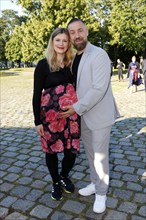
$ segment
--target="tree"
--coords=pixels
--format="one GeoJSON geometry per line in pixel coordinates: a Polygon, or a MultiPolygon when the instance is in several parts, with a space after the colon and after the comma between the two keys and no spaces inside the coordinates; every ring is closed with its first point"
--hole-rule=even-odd
{"type": "Polygon", "coordinates": [[[112,38],[110,42],[112,45],[123,46],[127,49],[133,51],[134,49],[135,53],[137,53],[143,49],[145,44],[146,44],[146,13],[145,0],[110,0],[111,6],[111,10],[109,20],[109,33],[111,34],[112,38]]]}
{"type": "Polygon", "coordinates": [[[0,49],[0,61],[5,61],[6,66],[7,64],[7,60],[5,54],[5,46],[7,42],[8,42],[11,37],[11,35],[13,32],[15,28],[16,25],[20,26],[22,22],[24,22],[26,20],[25,16],[18,16],[16,11],[12,10],[3,10],[2,12],[2,16],[0,18],[0,49]]]}
{"type": "Polygon", "coordinates": [[[22,46],[22,61],[33,61],[37,62],[40,58],[44,57],[44,52],[46,48],[51,32],[56,28],[61,26],[66,27],[69,20],[74,17],[79,17],[87,22],[92,37],[94,32],[94,37],[92,38],[92,42],[98,42],[98,34],[96,34],[98,31],[98,22],[96,18],[90,12],[89,3],[85,0],[79,0],[81,1],[75,0],[33,0],[35,1],[27,0],[20,0],[16,2],[20,3],[26,10],[28,14],[28,19],[25,25],[23,25],[24,34],[22,46]]]}
{"type": "Polygon", "coordinates": [[[16,26],[13,33],[12,32],[10,40],[6,43],[5,50],[6,51],[5,54],[7,59],[13,61],[17,61],[19,64],[22,58],[22,49],[21,51],[22,46],[23,34],[22,27],[20,26],[16,26]]]}

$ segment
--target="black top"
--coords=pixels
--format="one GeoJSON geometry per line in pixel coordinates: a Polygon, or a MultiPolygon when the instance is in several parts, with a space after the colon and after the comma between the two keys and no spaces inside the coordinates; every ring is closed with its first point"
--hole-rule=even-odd
{"type": "Polygon", "coordinates": [[[76,55],[73,62],[72,68],[73,76],[73,80],[75,88],[76,88],[77,76],[78,67],[82,56],[83,54],[83,53],[79,55],[76,54],[76,55]]]}
{"type": "Polygon", "coordinates": [[[40,60],[37,65],[34,72],[34,81],[33,100],[33,110],[35,122],[35,125],[38,125],[42,123],[40,119],[40,113],[41,99],[42,91],[51,87],[66,83],[73,83],[72,76],[71,72],[69,67],[60,68],[60,70],[59,71],[51,72],[47,61],[45,57],[44,59],[40,60]]]}

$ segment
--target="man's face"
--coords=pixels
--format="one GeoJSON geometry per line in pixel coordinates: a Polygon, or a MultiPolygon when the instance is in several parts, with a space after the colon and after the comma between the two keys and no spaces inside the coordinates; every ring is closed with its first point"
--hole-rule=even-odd
{"type": "Polygon", "coordinates": [[[69,24],[68,28],[70,35],[72,43],[77,50],[77,51],[81,51],[85,49],[87,42],[88,31],[86,27],[82,22],[78,21],[74,22],[70,24],[69,24]]]}

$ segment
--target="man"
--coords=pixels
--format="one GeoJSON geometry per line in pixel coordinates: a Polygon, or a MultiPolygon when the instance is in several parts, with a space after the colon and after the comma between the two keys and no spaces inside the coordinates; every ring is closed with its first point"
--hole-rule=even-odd
{"type": "Polygon", "coordinates": [[[121,59],[117,59],[117,63],[118,73],[118,78],[120,83],[121,79],[123,80],[123,69],[125,69],[125,64],[121,61],[119,60],[121,59]]]}
{"type": "Polygon", "coordinates": [[[88,196],[95,193],[95,201],[93,207],[93,211],[97,213],[101,213],[105,211],[106,207],[106,194],[108,189],[109,181],[109,144],[111,128],[114,123],[118,113],[112,93],[110,80],[111,70],[111,62],[107,54],[104,50],[93,45],[89,43],[87,39],[88,33],[87,27],[83,21],[77,18],[74,18],[69,22],[68,27],[72,43],[76,49],[77,53],[73,62],[72,68],[74,79],[76,82],[76,90],[78,98],[77,102],[71,106],[66,107],[67,111],[62,113],[62,117],[67,117],[71,115],[75,112],[81,116],[81,136],[89,163],[90,168],[90,172],[91,184],[84,188],[79,190],[79,194],[83,196],[88,196]]]}
{"type": "Polygon", "coordinates": [[[143,57],[142,66],[142,70],[144,77],[144,81],[145,93],[146,91],[146,47],[143,52],[143,57]]]}

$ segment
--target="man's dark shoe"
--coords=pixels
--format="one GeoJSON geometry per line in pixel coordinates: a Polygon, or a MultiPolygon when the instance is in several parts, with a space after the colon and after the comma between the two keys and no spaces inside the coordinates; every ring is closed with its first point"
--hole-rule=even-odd
{"type": "Polygon", "coordinates": [[[51,198],[54,200],[61,200],[63,198],[62,195],[62,190],[60,184],[61,183],[56,182],[58,183],[53,183],[52,189],[52,193],[51,198]]]}
{"type": "Polygon", "coordinates": [[[75,189],[74,185],[69,178],[65,178],[61,176],[60,183],[62,187],[66,193],[73,193],[75,189]]]}

